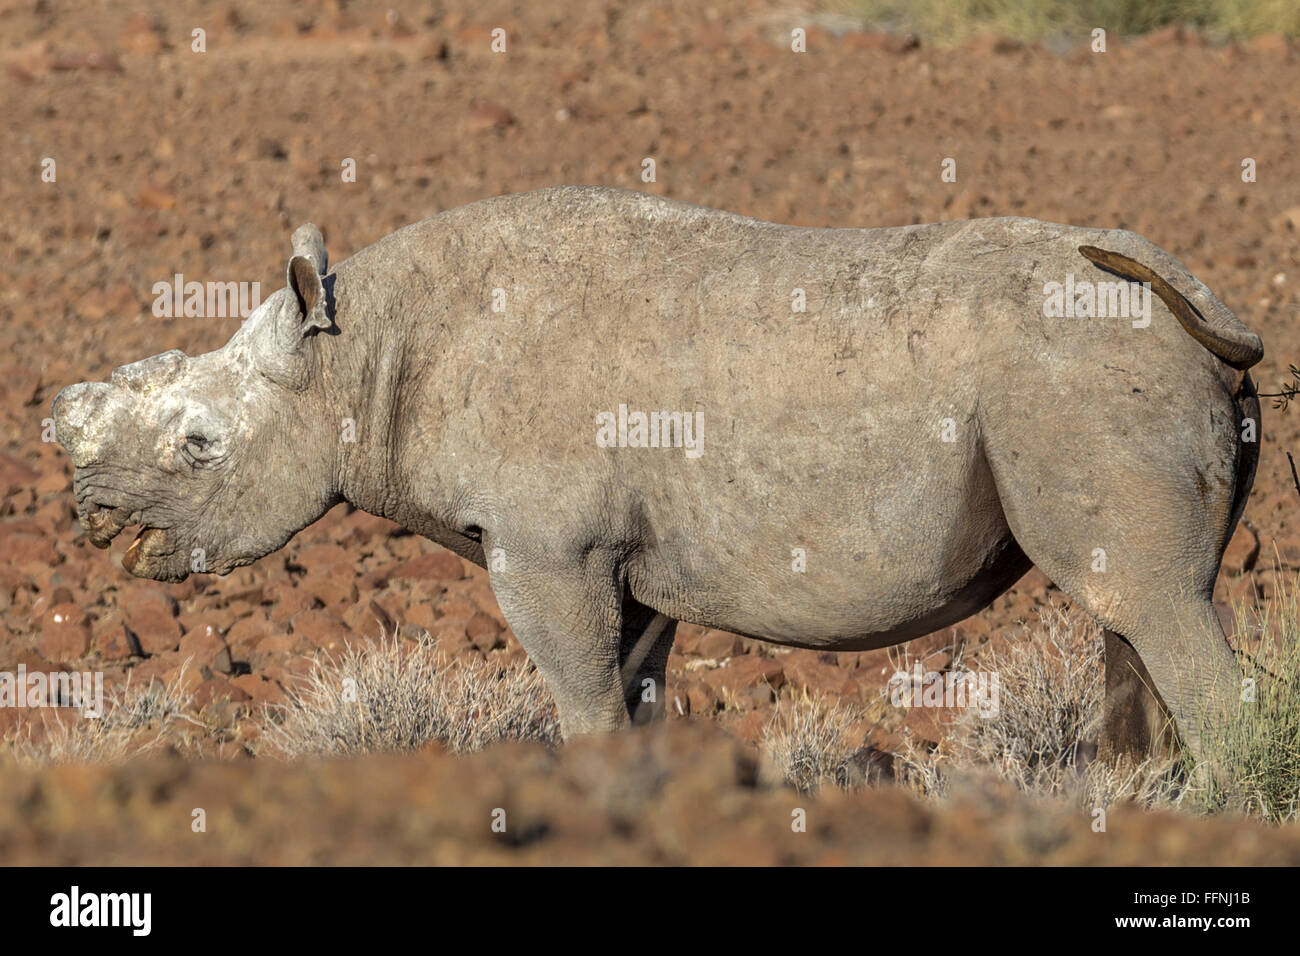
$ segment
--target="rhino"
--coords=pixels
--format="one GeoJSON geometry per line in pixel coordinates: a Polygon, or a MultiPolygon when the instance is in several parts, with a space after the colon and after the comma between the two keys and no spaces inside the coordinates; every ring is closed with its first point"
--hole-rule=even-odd
{"type": "Polygon", "coordinates": [[[1246,369],[1262,358],[1262,342],[1176,259],[1132,232],[1007,217],[868,229],[790,227],[621,189],[565,186],[478,201],[405,227],[330,268],[320,230],[308,222],[293,233],[284,287],[265,299],[223,348],[193,358],[175,350],[115,369],[109,382],[71,384],[52,403],[57,438],[72,458],[79,522],[101,549],[126,526],[140,526],[122,562],[131,575],[176,582],[197,568],[223,574],[277,550],[340,501],[394,521],[486,569],[502,613],[554,695],[563,736],[610,731],[664,715],[666,664],[678,621],[821,652],[874,650],[939,630],[981,610],[1035,565],[1106,630],[1107,736],[1117,748],[1151,748],[1163,725],[1196,757],[1207,745],[1205,706],[1234,700],[1239,673],[1210,599],[1223,552],[1249,495],[1258,456],[1259,398],[1246,369]],[[1118,297],[1134,310],[1114,317],[1118,297]]]}

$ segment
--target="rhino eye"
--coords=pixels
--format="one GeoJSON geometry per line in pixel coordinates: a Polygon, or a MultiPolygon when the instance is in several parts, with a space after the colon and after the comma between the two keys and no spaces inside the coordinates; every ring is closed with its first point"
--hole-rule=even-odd
{"type": "Polygon", "coordinates": [[[210,440],[202,434],[197,432],[191,432],[186,435],[182,448],[183,455],[193,464],[208,461],[220,456],[219,444],[210,440]]]}

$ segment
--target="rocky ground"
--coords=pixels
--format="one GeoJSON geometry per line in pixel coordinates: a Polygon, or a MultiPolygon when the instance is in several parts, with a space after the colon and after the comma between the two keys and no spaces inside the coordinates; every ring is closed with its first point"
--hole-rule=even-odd
{"type": "MultiPolygon", "coordinates": [[[[47,437],[48,404],[61,386],[174,347],[197,353],[224,343],[238,318],[156,318],[152,285],[173,278],[260,282],[264,297],[281,285],[290,230],[307,219],[320,223],[335,261],[405,224],[478,198],[563,182],[624,185],[771,220],[822,226],[886,225],[1004,214],[1134,229],[1175,254],[1264,338],[1269,354],[1254,372],[1264,391],[1276,391],[1299,356],[1297,233],[1300,229],[1300,60],[1286,41],[1265,36],[1242,46],[1212,47],[1182,30],[1111,40],[1108,53],[1056,52],[989,39],[946,51],[842,26],[842,21],[767,0],[642,5],[580,0],[560,4],[275,2],[90,4],[83,10],[0,0],[0,130],[0,554],[0,670],[101,669],[112,687],[178,680],[194,693],[198,760],[162,757],[136,771],[104,767],[7,770],[0,778],[0,845],[13,861],[56,845],[59,859],[258,862],[569,860],[1133,862],[1137,851],[1123,839],[1097,840],[1080,818],[1043,816],[1042,831],[1002,827],[1012,797],[943,811],[890,791],[817,797],[826,822],[790,841],[791,792],[753,787],[746,766],[777,699],[806,689],[872,704],[892,669],[887,652],[834,655],[789,651],[683,625],[670,663],[668,735],[589,744],[557,757],[528,744],[467,758],[432,753],[310,768],[248,758],[266,726],[262,705],[277,703],[315,656],[395,630],[426,629],[454,654],[511,660],[522,655],[479,569],[383,520],[339,507],[277,554],[228,576],[162,586],[125,575],[118,541],[110,557],[91,548],[76,523],[68,458],[47,437]],[[662,798],[649,807],[609,791],[611,772],[632,752],[656,754],[662,798]],[[473,829],[505,792],[531,834],[503,847],[473,829]],[[197,852],[185,843],[191,806],[240,826],[214,827],[197,852]],[[808,53],[790,52],[790,30],[808,29],[808,53]],[[943,158],[957,158],[957,183],[940,182],[943,158]],[[642,158],[656,158],[657,182],[640,181],[642,158]],[[1256,160],[1257,182],[1242,182],[1242,159],[1256,160]],[[507,53],[491,52],[496,27],[506,30],[507,53]],[[42,182],[43,159],[56,161],[56,182],[42,182]],[[341,180],[344,160],[356,160],[356,183],[341,180]],[[194,29],[202,28],[207,52],[192,51],[194,29]]],[[[1267,600],[1300,564],[1300,526],[1287,450],[1300,450],[1300,413],[1265,412],[1257,485],[1218,586],[1221,602],[1267,600]]],[[[1140,816],[1124,821],[1162,861],[1297,862],[1300,840],[1243,823],[1140,816]]],[[[936,671],[1060,597],[1036,570],[980,615],[906,649],[936,671]]],[[[884,750],[902,733],[939,735],[931,712],[862,726],[884,750]]],[[[27,733],[47,715],[0,707],[0,733],[27,733]]]]}

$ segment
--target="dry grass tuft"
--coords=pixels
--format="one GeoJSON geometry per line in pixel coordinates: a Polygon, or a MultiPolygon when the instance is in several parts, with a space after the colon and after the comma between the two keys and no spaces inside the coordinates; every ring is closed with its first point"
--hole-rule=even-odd
{"type": "Polygon", "coordinates": [[[894,759],[898,780],[920,795],[942,799],[992,777],[1028,794],[1066,800],[1081,809],[1105,808],[1119,800],[1132,800],[1147,807],[1180,805],[1185,792],[1179,768],[1173,760],[1148,760],[1137,766],[1114,765],[1093,758],[1104,699],[1103,642],[1101,628],[1082,614],[1053,606],[1042,610],[1037,628],[1024,625],[1019,639],[999,649],[981,649],[977,667],[999,677],[999,699],[997,716],[982,717],[975,709],[967,709],[938,748],[923,747],[909,739],[894,759]]]}
{"type": "Polygon", "coordinates": [[[1295,821],[1300,810],[1300,576],[1290,576],[1289,582],[1280,572],[1275,575],[1276,593],[1252,609],[1240,605],[1235,609],[1237,634],[1247,636],[1238,642],[1238,664],[1245,679],[1236,718],[1225,725],[1214,721],[1214,732],[1208,714],[1204,717],[1202,735],[1212,740],[1211,755],[1216,764],[1230,769],[1227,778],[1209,781],[1208,790],[1199,800],[1204,810],[1237,810],[1270,822],[1295,821]]]}
{"type": "Polygon", "coordinates": [[[815,792],[827,784],[848,790],[864,781],[862,750],[854,740],[853,727],[862,721],[863,713],[847,703],[822,696],[811,696],[805,691],[801,696],[782,700],[764,729],[761,746],[766,776],[787,781],[802,792],[815,792]]]}
{"type": "Polygon", "coordinates": [[[558,720],[552,699],[539,674],[528,664],[502,667],[488,661],[451,658],[428,636],[415,640],[383,639],[376,645],[348,649],[340,658],[322,658],[285,705],[277,708],[259,749],[285,757],[338,756],[377,752],[410,751],[435,740],[457,754],[477,751],[502,740],[537,740],[553,746],[559,741],[558,720]]]}
{"type": "Polygon", "coordinates": [[[183,736],[172,733],[178,723],[197,723],[190,715],[194,710],[192,695],[179,675],[167,685],[157,679],[142,687],[128,684],[119,691],[106,693],[102,718],[85,718],[67,711],[58,718],[46,717],[46,710],[36,711],[42,717],[39,724],[26,723],[6,737],[2,747],[19,765],[40,766],[63,763],[117,763],[156,751],[166,742],[183,744],[183,736]]]}

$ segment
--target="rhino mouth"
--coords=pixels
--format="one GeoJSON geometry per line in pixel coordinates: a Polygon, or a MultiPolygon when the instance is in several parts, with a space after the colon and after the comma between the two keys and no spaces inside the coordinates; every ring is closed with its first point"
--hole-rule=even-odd
{"type": "Polygon", "coordinates": [[[107,549],[115,538],[130,525],[142,524],[121,560],[124,567],[131,574],[142,577],[156,577],[160,575],[170,580],[176,576],[170,569],[162,566],[172,550],[168,545],[167,530],[142,523],[137,516],[125,508],[103,506],[88,500],[81,508],[81,523],[88,533],[88,539],[96,548],[107,549]]]}

